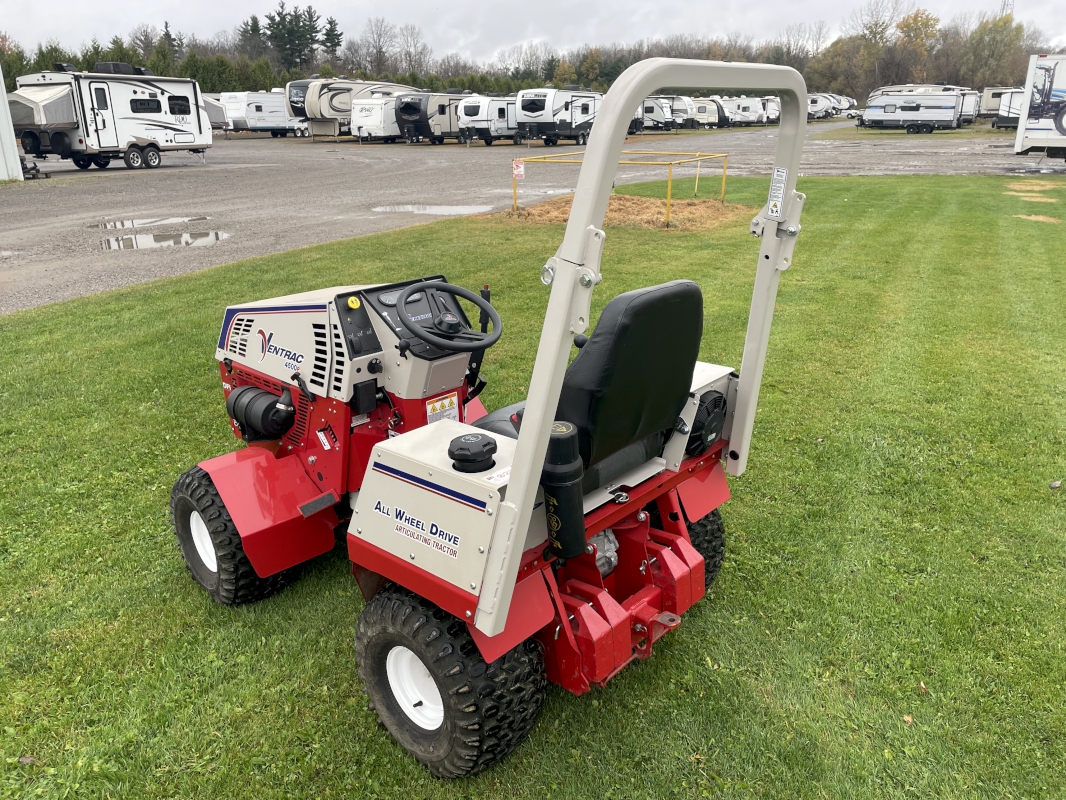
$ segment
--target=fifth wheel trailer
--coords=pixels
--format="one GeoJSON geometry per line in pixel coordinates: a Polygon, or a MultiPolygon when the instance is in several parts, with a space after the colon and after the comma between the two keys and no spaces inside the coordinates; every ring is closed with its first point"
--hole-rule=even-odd
{"type": "Polygon", "coordinates": [[[1028,89],[1024,94],[1019,112],[1019,123],[1015,143],[1015,154],[1043,153],[1050,158],[1066,158],[1066,54],[1053,55],[1031,55],[1026,82],[1028,89]]]}
{"type": "Polygon", "coordinates": [[[159,167],[162,152],[185,150],[202,155],[212,143],[212,128],[198,84],[194,80],[153,76],[143,69],[140,74],[127,64],[98,64],[96,73],[75,71],[69,64],[56,64],[57,70],[34,73],[16,78],[17,90],[8,96],[13,126],[27,155],[41,156],[54,155],[71,160],[78,168],[107,167],[111,160],[122,158],[128,168],[159,167]]]}

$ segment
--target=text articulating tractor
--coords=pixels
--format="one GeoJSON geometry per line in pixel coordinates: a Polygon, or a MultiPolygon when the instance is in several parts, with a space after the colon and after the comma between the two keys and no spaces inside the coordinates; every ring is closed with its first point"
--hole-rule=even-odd
{"type": "Polygon", "coordinates": [[[653,58],[626,69],[606,96],[585,155],[563,243],[540,273],[551,292],[526,402],[486,413],[480,401],[482,357],[504,332],[487,290],[476,294],[436,276],[385,285],[332,287],[226,309],[217,354],[232,430],[250,446],[202,463],[179,477],[170,504],[180,547],[193,577],[220,603],[237,604],[262,598],[284,585],[291,568],[333,548],[335,528],[346,522],[348,552],[366,604],[357,625],[355,660],[372,708],[399,743],[438,776],[467,776],[501,759],[526,736],[541,709],[548,680],[577,695],[604,685],[627,664],[650,656],[654,645],[704,593],[721,565],[725,537],[717,508],[730,496],[725,476],[745,469],[780,273],[790,265],[805,196],[794,191],[806,120],[806,84],[790,67],[653,58]],[[661,87],[728,87],[781,94],[782,122],[768,202],[750,224],[761,243],[741,370],[697,361],[703,329],[703,301],[697,283],[680,280],[623,293],[607,303],[591,336],[587,331],[604,238],[601,227],[633,106],[661,87]],[[479,331],[467,320],[457,296],[480,309],[479,331]],[[571,346],[581,350],[568,368],[571,346]]]}

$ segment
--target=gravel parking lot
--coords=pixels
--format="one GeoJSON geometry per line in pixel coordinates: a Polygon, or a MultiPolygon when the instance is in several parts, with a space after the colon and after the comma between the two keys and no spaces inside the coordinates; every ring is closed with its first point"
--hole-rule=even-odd
{"type": "MultiPolygon", "coordinates": [[[[130,171],[117,162],[105,170],[78,171],[70,162],[41,161],[51,179],[0,186],[0,314],[171,275],[185,273],[245,258],[418,223],[465,210],[503,210],[511,204],[511,160],[519,155],[540,154],[541,146],[390,145],[284,138],[238,136],[216,140],[203,162],[188,153],[165,154],[161,169],[130,171]],[[393,208],[411,205],[463,207],[417,213],[393,208]],[[149,226],[122,227],[129,220],[161,220],[149,226]],[[170,242],[194,246],[159,246],[170,242]]],[[[859,141],[808,141],[802,167],[806,175],[964,174],[1066,171],[1061,163],[1014,156],[1010,137],[933,135],[859,141]]],[[[768,175],[773,160],[776,128],[756,128],[690,135],[630,137],[631,148],[728,153],[730,175],[768,175]]],[[[521,204],[531,203],[573,189],[578,167],[530,165],[519,189],[521,204]]],[[[666,177],[662,168],[621,167],[619,183],[666,177]]],[[[810,126],[812,134],[854,124],[841,122],[810,126]]]]}

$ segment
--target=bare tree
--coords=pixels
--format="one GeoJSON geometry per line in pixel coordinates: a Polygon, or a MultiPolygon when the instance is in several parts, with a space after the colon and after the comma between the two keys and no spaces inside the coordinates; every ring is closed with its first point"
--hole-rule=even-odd
{"type": "Polygon", "coordinates": [[[446,81],[452,79],[482,72],[481,67],[474,62],[469,61],[457,53],[449,53],[442,57],[434,66],[433,71],[446,81]]]}
{"type": "Polygon", "coordinates": [[[432,48],[425,42],[422,30],[416,25],[408,24],[398,28],[397,35],[396,56],[399,63],[400,72],[422,75],[428,74],[432,65],[433,55],[432,48]]]}
{"type": "Polygon", "coordinates": [[[129,44],[139,52],[143,59],[147,60],[150,56],[159,38],[159,32],[157,28],[148,24],[141,24],[132,29],[129,35],[129,44]]]}
{"type": "Polygon", "coordinates": [[[382,17],[368,19],[360,39],[360,45],[364,54],[368,71],[374,74],[379,74],[391,71],[394,64],[398,38],[397,28],[382,17]]]}
{"type": "Polygon", "coordinates": [[[360,40],[349,37],[346,41],[340,53],[340,62],[344,70],[349,72],[364,71],[367,69],[366,58],[360,40]]]}

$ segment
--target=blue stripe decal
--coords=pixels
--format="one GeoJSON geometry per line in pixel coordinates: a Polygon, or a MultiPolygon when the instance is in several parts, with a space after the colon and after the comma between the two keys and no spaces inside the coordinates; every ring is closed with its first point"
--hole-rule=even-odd
{"type": "Polygon", "coordinates": [[[488,506],[486,502],[453,490],[443,486],[388,466],[379,462],[374,462],[373,469],[386,473],[465,503],[483,510],[488,506]]]}
{"type": "Polygon", "coordinates": [[[258,313],[314,311],[326,311],[327,305],[301,305],[299,306],[257,307],[235,307],[227,308],[225,314],[219,340],[218,349],[225,349],[229,335],[231,323],[236,315],[247,312],[258,313]]]}

